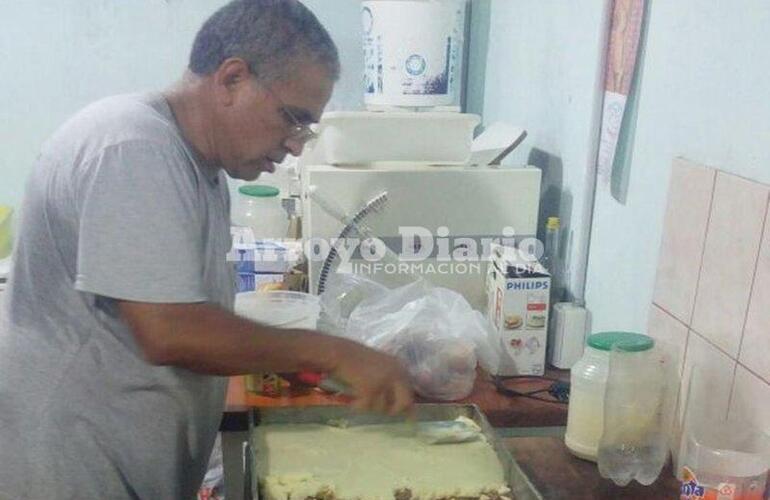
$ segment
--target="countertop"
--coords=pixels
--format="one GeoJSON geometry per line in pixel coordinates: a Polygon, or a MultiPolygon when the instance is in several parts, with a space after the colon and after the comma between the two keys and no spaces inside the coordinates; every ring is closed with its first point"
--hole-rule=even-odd
{"type": "MultiPolygon", "coordinates": [[[[667,466],[656,483],[646,488],[634,482],[623,489],[598,474],[597,464],[579,459],[570,454],[563,442],[562,434],[566,423],[567,405],[543,402],[521,397],[510,397],[498,393],[489,376],[479,373],[471,396],[457,403],[478,405],[499,434],[517,462],[546,500],[620,500],[658,500],[678,498],[679,484],[667,466]]],[[[277,407],[345,404],[343,398],[325,393],[317,389],[293,388],[283,397],[268,397],[246,392],[244,377],[232,377],[229,384],[226,409],[222,424],[223,431],[245,431],[248,426],[248,409],[255,407],[277,407]]],[[[549,387],[551,381],[531,380],[510,380],[505,385],[522,392],[549,387]]],[[[550,370],[546,376],[562,380],[568,379],[568,371],[550,370]]],[[[228,434],[246,436],[242,432],[228,434]]],[[[432,402],[420,398],[419,402],[432,402]]]]}
{"type": "Polygon", "coordinates": [[[646,487],[634,482],[625,487],[616,486],[613,482],[600,476],[595,463],[579,459],[570,454],[561,437],[517,437],[502,439],[526,475],[546,500],[662,500],[679,498],[679,483],[673,475],[669,465],[664,469],[656,482],[646,487]]]}
{"type": "MultiPolygon", "coordinates": [[[[476,379],[473,391],[469,397],[456,402],[462,404],[476,404],[486,416],[492,426],[497,427],[560,427],[566,425],[567,408],[565,404],[539,401],[523,397],[511,397],[499,393],[488,375],[480,371],[476,379]]],[[[280,397],[271,397],[254,394],[246,390],[244,377],[232,377],[229,384],[225,411],[222,422],[222,431],[238,431],[247,429],[248,425],[247,413],[249,408],[260,407],[311,406],[318,405],[336,405],[345,403],[343,398],[310,388],[293,388],[286,394],[280,397]]],[[[524,392],[547,388],[552,382],[548,380],[531,378],[506,381],[506,386],[524,392]]],[[[549,370],[545,376],[555,379],[568,380],[569,372],[561,370],[549,370]]],[[[426,398],[418,398],[418,402],[437,402],[426,398]]]]}

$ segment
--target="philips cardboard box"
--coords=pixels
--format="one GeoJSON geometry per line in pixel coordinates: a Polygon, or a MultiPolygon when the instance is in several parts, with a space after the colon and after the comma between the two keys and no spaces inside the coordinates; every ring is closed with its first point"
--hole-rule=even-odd
{"type": "Polygon", "coordinates": [[[546,349],[551,279],[549,273],[537,260],[529,259],[515,248],[491,245],[491,264],[488,268],[487,283],[487,315],[493,326],[499,333],[503,349],[503,354],[497,375],[543,375],[545,370],[546,349]]]}

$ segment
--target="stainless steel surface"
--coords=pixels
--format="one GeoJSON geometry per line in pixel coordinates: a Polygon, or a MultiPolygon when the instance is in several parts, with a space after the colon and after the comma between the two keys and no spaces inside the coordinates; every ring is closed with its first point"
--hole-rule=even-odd
{"type": "MultiPolygon", "coordinates": [[[[254,443],[254,430],[258,425],[277,424],[327,424],[329,420],[344,419],[350,426],[392,423],[404,423],[403,417],[390,417],[382,415],[353,413],[345,406],[316,406],[301,408],[274,408],[252,409],[249,418],[249,458],[251,462],[245,469],[246,478],[245,483],[250,485],[250,491],[246,492],[245,499],[258,499],[258,484],[253,472],[259,450],[254,443]]],[[[442,404],[417,404],[416,409],[416,417],[418,421],[441,421],[452,420],[461,416],[471,419],[480,426],[484,435],[492,445],[505,471],[506,479],[515,500],[542,500],[542,496],[528,479],[480,410],[476,405],[442,404]]]]}

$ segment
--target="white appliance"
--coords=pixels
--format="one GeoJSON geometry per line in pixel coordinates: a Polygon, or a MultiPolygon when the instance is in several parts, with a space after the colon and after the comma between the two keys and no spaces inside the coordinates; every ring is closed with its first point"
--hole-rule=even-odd
{"type": "Polygon", "coordinates": [[[548,357],[551,364],[560,369],[571,369],[576,362],[580,360],[584,352],[587,321],[587,310],[583,307],[571,302],[561,302],[553,306],[551,321],[551,334],[548,341],[548,357]]]}
{"type": "MultiPolygon", "coordinates": [[[[382,266],[378,267],[357,255],[350,260],[351,264],[346,270],[373,277],[384,284],[396,285],[411,277],[410,273],[424,277],[435,285],[447,287],[462,293],[473,307],[483,310],[486,305],[485,289],[486,259],[463,267],[460,262],[441,262],[437,250],[439,240],[453,251],[461,245],[472,246],[469,242],[458,238],[471,238],[479,243],[477,250],[483,250],[482,239],[510,237],[503,229],[513,228],[516,241],[536,235],[540,193],[541,171],[533,167],[512,168],[412,166],[402,163],[397,165],[342,168],[328,165],[306,164],[300,169],[303,224],[303,240],[307,243],[329,241],[339,236],[345,226],[310,197],[310,193],[330,201],[341,211],[352,217],[368,202],[382,193],[387,193],[387,203],[380,211],[363,219],[362,224],[391,248],[400,253],[406,238],[408,246],[416,242],[422,251],[428,239],[404,237],[404,227],[422,227],[437,237],[446,236],[443,240],[433,239],[434,251],[428,259],[410,265],[408,271],[394,273],[382,266]]],[[[310,291],[316,294],[323,263],[311,257],[309,264],[310,291]]]]}

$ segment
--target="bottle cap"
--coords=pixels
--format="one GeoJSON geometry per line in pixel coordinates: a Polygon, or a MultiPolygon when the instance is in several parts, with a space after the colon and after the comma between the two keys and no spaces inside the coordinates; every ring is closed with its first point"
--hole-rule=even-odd
{"type": "Polygon", "coordinates": [[[548,217],[546,225],[546,228],[550,230],[555,230],[560,228],[560,218],[558,217],[548,217]]]}

